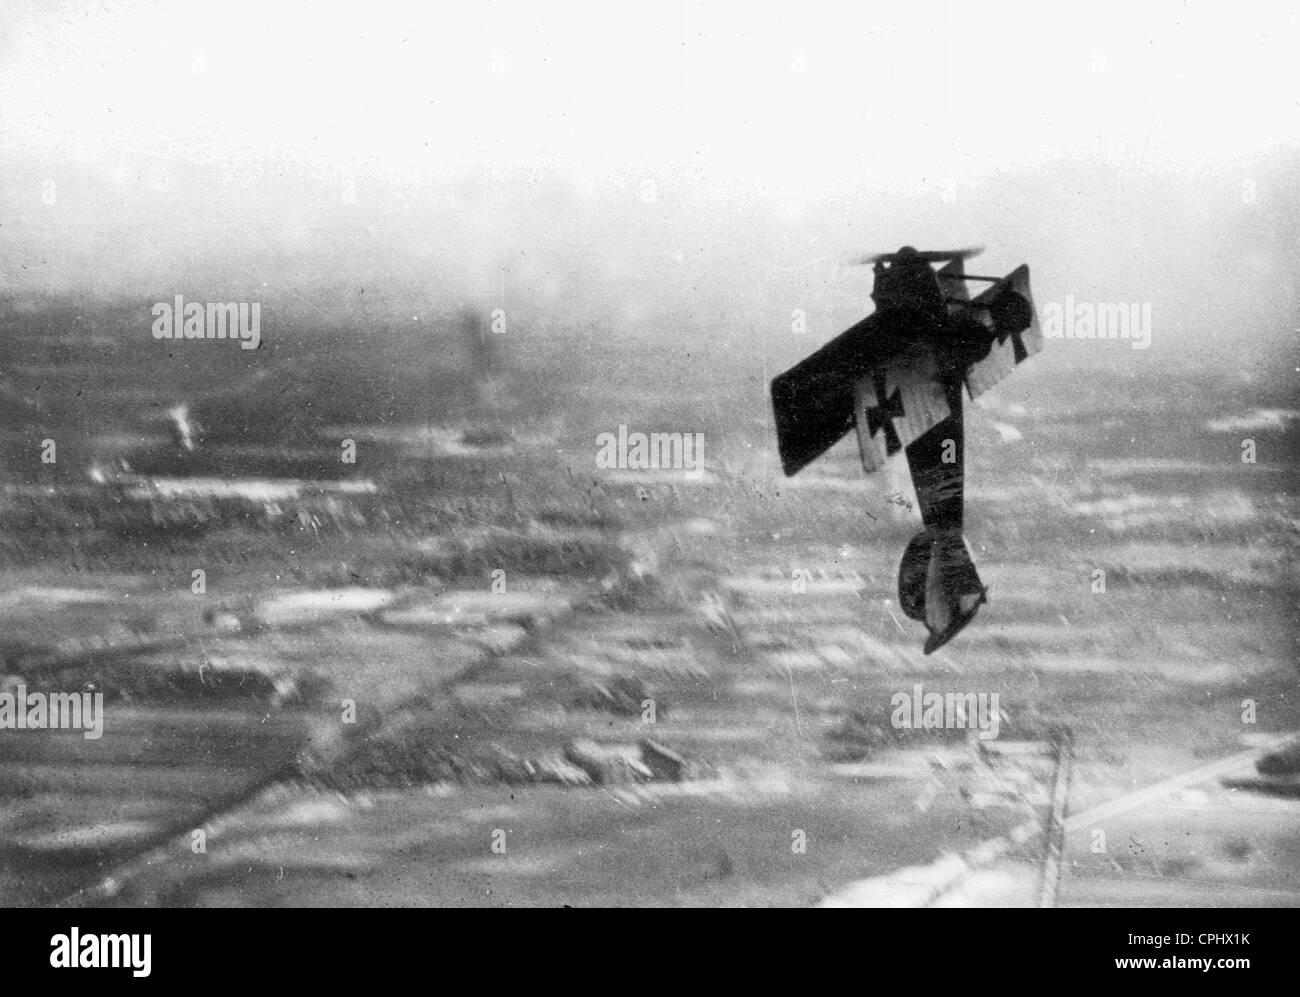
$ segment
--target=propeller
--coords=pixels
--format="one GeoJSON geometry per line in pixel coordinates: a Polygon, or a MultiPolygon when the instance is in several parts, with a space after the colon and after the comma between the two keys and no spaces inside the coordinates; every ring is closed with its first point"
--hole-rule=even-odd
{"type": "Polygon", "coordinates": [[[983,252],[983,246],[943,251],[920,251],[904,246],[897,252],[868,255],[851,261],[853,265],[884,263],[892,264],[901,261],[907,261],[931,263],[941,263],[957,259],[969,259],[983,252]]]}

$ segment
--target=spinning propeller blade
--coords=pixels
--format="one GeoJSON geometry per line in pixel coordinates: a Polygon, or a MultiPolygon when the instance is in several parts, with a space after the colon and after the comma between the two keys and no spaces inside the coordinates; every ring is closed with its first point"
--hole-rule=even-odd
{"type": "Polygon", "coordinates": [[[850,261],[855,265],[873,264],[883,262],[892,264],[901,260],[910,260],[928,263],[941,263],[956,259],[969,259],[980,254],[983,250],[983,246],[939,251],[917,251],[917,250],[872,254],[850,261]]]}

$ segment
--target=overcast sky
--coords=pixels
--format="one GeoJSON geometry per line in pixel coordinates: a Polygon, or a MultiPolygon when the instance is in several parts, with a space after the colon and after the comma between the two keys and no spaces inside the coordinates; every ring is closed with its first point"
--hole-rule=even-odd
{"type": "Polygon", "coordinates": [[[728,266],[813,267],[825,285],[846,253],[914,244],[991,243],[992,267],[1036,263],[1055,296],[1074,290],[1124,300],[1187,296],[1190,287],[1157,287],[1217,268],[1243,296],[1229,311],[1269,294],[1274,311],[1295,305],[1293,233],[1300,110],[1294,65],[1300,14],[1280,3],[740,3],[339,3],[251,0],[187,3],[5,1],[0,11],[0,198],[11,282],[137,281],[175,261],[274,245],[289,254],[321,251],[320,224],[339,222],[340,203],[362,220],[332,244],[336,258],[360,257],[368,240],[420,255],[432,249],[488,274],[515,249],[552,240],[568,224],[566,266],[582,266],[576,242],[586,238],[592,267],[636,272],[635,258],[690,253],[719,233],[716,283],[730,280],[728,266]],[[560,205],[538,178],[562,183],[572,201],[560,205]],[[1191,258],[1188,249],[1222,236],[1222,249],[1191,258]],[[582,214],[597,204],[607,227],[582,214]],[[466,177],[488,185],[466,194],[466,177]]]}
{"type": "Polygon", "coordinates": [[[0,51],[0,104],[5,148],[50,158],[116,164],[169,156],[266,170],[269,159],[398,172],[454,171],[480,163],[557,163],[579,176],[692,165],[719,183],[787,187],[794,197],[824,183],[900,185],[937,173],[958,182],[994,169],[1016,168],[1062,152],[1092,149],[1124,163],[1189,166],[1247,155],[1296,137],[1296,8],[1278,3],[764,3],[334,3],[230,0],[210,4],[130,2],[40,3],[6,0],[0,51]]]}

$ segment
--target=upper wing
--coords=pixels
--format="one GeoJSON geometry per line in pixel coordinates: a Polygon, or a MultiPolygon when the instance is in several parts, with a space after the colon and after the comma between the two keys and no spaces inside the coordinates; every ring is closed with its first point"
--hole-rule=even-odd
{"type": "Polygon", "coordinates": [[[866,472],[874,471],[887,459],[906,447],[950,415],[950,410],[937,375],[937,366],[932,350],[923,341],[909,345],[894,356],[857,380],[854,386],[854,412],[863,467],[866,472]]]}
{"type": "MultiPolygon", "coordinates": [[[[1021,265],[1002,281],[989,288],[973,300],[972,306],[988,306],[1008,291],[1015,293],[1024,303],[1014,302],[1015,308],[980,308],[975,314],[991,324],[997,336],[987,356],[969,367],[965,376],[965,383],[972,399],[983,393],[1012,371],[1019,363],[1042,350],[1043,338],[1034,307],[1027,266],[1021,265]]],[[[1007,303],[1013,299],[1003,298],[1007,303]]]]}
{"type": "Polygon", "coordinates": [[[882,339],[878,334],[878,320],[874,314],[848,330],[793,368],[774,379],[771,388],[779,450],[785,475],[793,475],[825,452],[856,425],[864,470],[871,471],[950,414],[943,391],[936,379],[936,362],[930,347],[924,343],[882,339]]]}
{"type": "Polygon", "coordinates": [[[851,430],[854,423],[854,378],[869,362],[867,348],[876,323],[874,316],[869,316],[772,381],[771,394],[780,456],[784,472],[788,476],[796,473],[821,455],[851,430]]]}

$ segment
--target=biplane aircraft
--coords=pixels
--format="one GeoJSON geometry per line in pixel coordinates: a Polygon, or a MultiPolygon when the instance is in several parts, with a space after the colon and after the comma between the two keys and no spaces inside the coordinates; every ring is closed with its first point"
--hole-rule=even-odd
{"type": "Polygon", "coordinates": [[[904,245],[898,252],[867,257],[856,262],[874,264],[873,313],[776,378],[770,386],[783,473],[793,476],[856,427],[863,468],[871,473],[900,451],[905,451],[924,526],[906,547],[899,571],[899,601],[904,613],[927,626],[926,655],[941,647],[970,622],[987,598],[963,535],[964,477],[962,386],[973,400],[1043,347],[1025,265],[1000,278],[967,275],[963,264],[980,249],[923,252],[904,245]],[[971,280],[992,285],[972,299],[966,286],[971,280]]]}

